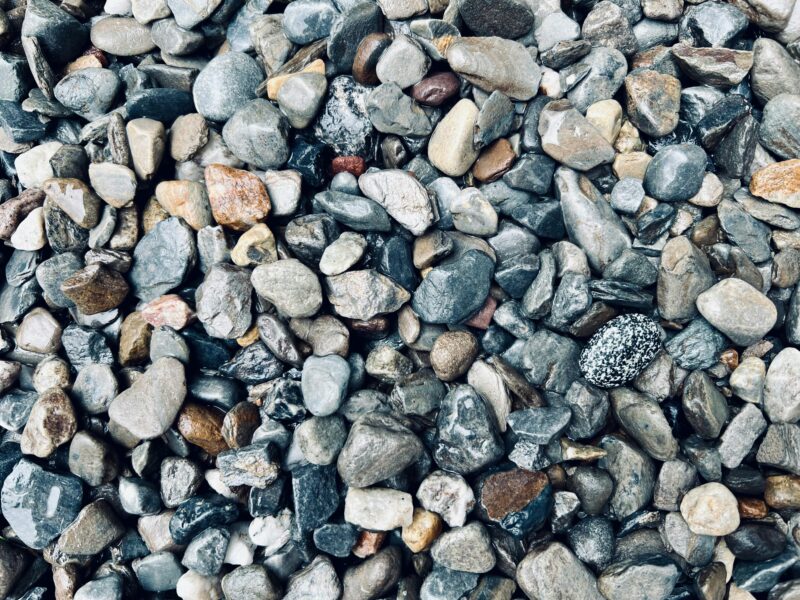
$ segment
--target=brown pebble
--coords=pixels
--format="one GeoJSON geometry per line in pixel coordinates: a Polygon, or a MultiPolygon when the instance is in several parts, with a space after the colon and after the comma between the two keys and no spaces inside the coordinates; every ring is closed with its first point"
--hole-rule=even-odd
{"type": "Polygon", "coordinates": [[[540,495],[550,482],[544,472],[529,471],[518,467],[508,470],[487,475],[481,484],[478,504],[480,511],[493,521],[505,519],[508,515],[521,511],[540,495]]]}
{"type": "Polygon", "coordinates": [[[186,403],[177,417],[177,428],[181,435],[189,442],[201,448],[210,455],[215,456],[221,452],[229,449],[228,445],[222,435],[223,417],[221,412],[213,408],[195,403],[186,403]]]}
{"type": "Polygon", "coordinates": [[[434,342],[430,354],[431,365],[438,378],[444,381],[452,381],[466,373],[477,355],[479,349],[477,340],[473,334],[467,331],[448,331],[441,334],[434,342]]]}
{"type": "Polygon", "coordinates": [[[566,472],[562,466],[557,464],[558,465],[552,465],[546,469],[547,476],[554,490],[562,490],[566,488],[567,480],[567,476],[566,472]]]}
{"type": "Polygon", "coordinates": [[[54,596],[55,600],[73,600],[75,593],[80,586],[79,581],[78,565],[69,563],[62,566],[54,564],[52,568],[52,577],[54,585],[54,596]]]}
{"type": "Polygon", "coordinates": [[[741,519],[764,519],[768,514],[768,509],[766,504],[763,500],[756,498],[738,498],[738,508],[741,519]]]}
{"type": "Polygon", "coordinates": [[[738,367],[739,363],[739,357],[738,352],[733,347],[722,352],[720,356],[720,360],[732,371],[738,367]]]}
{"type": "Polygon", "coordinates": [[[360,532],[358,539],[352,549],[352,553],[359,558],[365,558],[376,554],[382,546],[387,536],[387,532],[377,532],[364,530],[360,532]]]}
{"type": "Polygon", "coordinates": [[[119,351],[119,362],[124,366],[140,364],[146,362],[149,358],[149,351],[152,329],[151,325],[144,320],[141,312],[136,311],[129,314],[125,319],[122,324],[120,332],[119,351]]]}
{"type": "Polygon", "coordinates": [[[117,223],[116,228],[112,237],[108,244],[108,249],[119,251],[129,251],[134,249],[138,241],[139,236],[138,210],[136,205],[133,205],[117,210],[117,223]]]}
{"type": "Polygon", "coordinates": [[[509,141],[505,138],[501,138],[492,143],[482,152],[473,166],[472,173],[477,180],[486,183],[495,181],[511,168],[516,159],[516,155],[509,141]]]}
{"type": "Polygon", "coordinates": [[[214,218],[219,224],[240,231],[244,231],[267,218],[271,208],[270,199],[263,182],[253,173],[219,164],[211,164],[205,168],[205,180],[208,191],[209,201],[214,218]]]}
{"type": "Polygon", "coordinates": [[[141,312],[144,320],[154,327],[167,326],[177,330],[181,329],[190,323],[194,319],[195,314],[189,306],[181,297],[176,294],[168,294],[154,299],[149,302],[143,307],[141,312]]]}
{"type": "Polygon", "coordinates": [[[414,85],[411,89],[411,96],[420,103],[430,106],[438,106],[442,104],[450,98],[457,94],[460,87],[460,82],[457,76],[451,72],[443,72],[426,78],[414,85]]]}
{"type": "Polygon", "coordinates": [[[155,196],[151,196],[146,202],[142,212],[142,226],[145,233],[149,233],[157,224],[169,218],[170,216],[169,212],[162,206],[155,196]]]}
{"type": "Polygon", "coordinates": [[[465,323],[468,326],[484,330],[488,328],[490,324],[497,305],[497,300],[490,295],[486,300],[483,307],[465,323]]]}
{"type": "Polygon", "coordinates": [[[38,189],[28,189],[18,196],[10,199],[0,205],[0,239],[8,240],[15,231],[20,222],[34,209],[42,206],[44,202],[45,196],[44,192],[38,189]]]}
{"type": "Polygon", "coordinates": [[[719,218],[715,215],[711,215],[698,222],[694,227],[690,239],[695,246],[702,247],[710,246],[722,241],[721,228],[719,218]]]}
{"type": "Polygon", "coordinates": [[[53,454],[58,447],[70,441],[77,431],[77,421],[72,403],[64,391],[58,388],[51,388],[40,395],[34,404],[20,439],[20,448],[23,454],[31,454],[40,458],[45,458],[53,454]]]}
{"type": "Polygon", "coordinates": [[[618,315],[618,311],[611,306],[601,301],[594,303],[585,313],[575,320],[570,328],[570,333],[574,336],[580,338],[590,338],[599,328],[618,315]]]}
{"type": "Polygon", "coordinates": [[[358,177],[364,173],[366,169],[366,165],[365,161],[362,157],[354,156],[340,156],[334,158],[331,163],[331,170],[334,175],[342,172],[346,172],[350,173],[356,177],[358,177]]]}
{"type": "Polygon", "coordinates": [[[766,478],[766,486],[764,494],[764,500],[769,507],[780,510],[785,509],[796,509],[800,508],[800,476],[790,475],[781,475],[766,478]]]}
{"type": "Polygon", "coordinates": [[[355,333],[369,336],[370,335],[380,335],[386,333],[390,325],[389,319],[384,316],[377,316],[367,320],[361,320],[347,319],[346,321],[350,329],[355,333]]]}
{"type": "Polygon", "coordinates": [[[411,524],[402,528],[402,538],[407,547],[414,553],[422,552],[428,549],[441,533],[443,526],[443,520],[438,514],[421,508],[414,508],[413,519],[411,524]]]}
{"type": "Polygon", "coordinates": [[[363,38],[359,44],[356,51],[353,62],[352,71],[353,78],[359,83],[365,85],[378,85],[380,81],[376,73],[376,66],[381,55],[384,51],[392,42],[391,36],[384,33],[371,33],[363,38]]]}
{"type": "Polygon", "coordinates": [[[95,263],[79,270],[61,283],[61,290],[78,308],[84,315],[91,315],[107,311],[116,308],[122,303],[129,291],[129,287],[124,277],[118,272],[95,263]]]}
{"type": "Polygon", "coordinates": [[[221,432],[223,439],[230,448],[240,448],[250,444],[255,431],[261,424],[260,412],[256,405],[248,401],[243,401],[234,406],[225,416],[222,427],[221,432]]]}
{"type": "Polygon", "coordinates": [[[438,229],[434,229],[420,237],[416,238],[413,244],[413,260],[414,266],[418,269],[424,269],[432,266],[437,262],[452,252],[454,245],[452,239],[444,232],[438,229]]]}
{"type": "Polygon", "coordinates": [[[236,339],[236,343],[241,347],[246,347],[251,345],[259,340],[259,335],[257,327],[252,327],[243,335],[236,339]]]}

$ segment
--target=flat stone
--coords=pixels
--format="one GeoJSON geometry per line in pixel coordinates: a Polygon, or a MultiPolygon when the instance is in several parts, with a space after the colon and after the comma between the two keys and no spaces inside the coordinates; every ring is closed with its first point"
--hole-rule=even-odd
{"type": "Polygon", "coordinates": [[[132,18],[124,17],[107,17],[96,22],[91,29],[91,41],[94,46],[108,53],[120,56],[134,56],[146,53],[156,47],[151,38],[149,28],[132,18]]]}
{"type": "Polygon", "coordinates": [[[750,192],[754,195],[776,203],[795,208],[800,208],[800,159],[793,159],[767,165],[754,173],[750,182],[750,192]]]}
{"type": "Polygon", "coordinates": [[[800,351],[790,347],[784,349],[775,356],[769,366],[764,385],[764,409],[772,422],[787,422],[792,423],[800,419],[800,405],[796,400],[797,372],[800,367],[800,351]]]}
{"type": "Polygon", "coordinates": [[[174,358],[166,357],[159,359],[130,387],[114,399],[109,407],[109,417],[140,439],[151,439],[162,435],[170,426],[175,418],[186,395],[186,386],[183,365],[174,358]]]}
{"type": "Polygon", "coordinates": [[[360,320],[369,320],[378,315],[396,312],[406,302],[411,298],[410,293],[389,278],[373,270],[357,270],[326,278],[326,289],[328,301],[332,304],[336,313],[343,317],[360,320]]]}
{"type": "Polygon", "coordinates": [[[259,295],[274,304],[280,312],[290,317],[307,317],[312,316],[320,309],[322,302],[322,289],[316,276],[311,270],[296,259],[287,259],[268,264],[258,266],[253,272],[251,279],[254,288],[259,295]]]}
{"type": "Polygon", "coordinates": [[[376,202],[386,210],[388,214],[416,236],[421,235],[430,225],[433,221],[433,214],[427,192],[423,185],[414,177],[403,171],[395,169],[388,169],[361,175],[359,179],[359,187],[364,195],[376,202]]]}
{"type": "Polygon", "coordinates": [[[29,547],[36,549],[42,549],[61,534],[64,529],[74,520],[80,510],[83,493],[80,480],[74,477],[50,473],[29,460],[21,459],[4,481],[0,498],[3,515],[18,537],[29,547]]]}
{"type": "Polygon", "coordinates": [[[411,496],[407,493],[386,488],[349,488],[345,500],[344,518],[348,522],[366,529],[377,531],[390,531],[396,528],[411,525],[413,518],[413,506],[411,496]]]}
{"type": "Polygon", "coordinates": [[[658,200],[669,202],[688,200],[699,191],[704,178],[706,162],[706,155],[702,148],[693,144],[678,144],[665,147],[657,152],[655,156],[648,166],[645,176],[644,185],[647,192],[658,200]]]}
{"type": "Polygon", "coordinates": [[[722,281],[697,296],[697,309],[711,324],[724,333],[736,344],[746,346],[753,344],[764,336],[774,325],[777,318],[777,311],[773,303],[759,291],[740,279],[730,278],[722,281]],[[754,328],[748,324],[754,324],[754,328]]]}
{"type": "Polygon", "coordinates": [[[748,73],[753,63],[753,53],[749,51],[735,50],[724,48],[695,48],[682,44],[676,44],[671,50],[674,57],[683,72],[700,83],[718,86],[730,86],[738,84],[748,73]]]}
{"type": "Polygon", "coordinates": [[[451,43],[446,52],[446,57],[451,69],[486,92],[499,91],[513,99],[527,101],[536,95],[541,77],[541,71],[526,48],[518,42],[495,37],[462,37],[451,43]]]}

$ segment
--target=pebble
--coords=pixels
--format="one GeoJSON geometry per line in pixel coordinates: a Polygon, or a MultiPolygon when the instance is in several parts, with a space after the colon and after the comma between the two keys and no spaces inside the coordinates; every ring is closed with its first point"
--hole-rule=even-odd
{"type": "Polygon", "coordinates": [[[307,409],[316,416],[324,417],[335,413],[343,402],[350,376],[350,366],[346,360],[336,355],[331,355],[322,357],[311,356],[306,359],[303,365],[302,376],[302,384],[304,403],[307,409]]]}
{"type": "Polygon", "coordinates": [[[5,479],[0,496],[0,503],[4,517],[22,542],[33,549],[41,549],[58,537],[77,516],[80,510],[83,494],[80,482],[76,477],[49,472],[29,460],[23,459],[18,461],[5,479]]]}
{"type": "MultiPolygon", "coordinates": [[[[198,75],[192,90],[194,101],[198,112],[207,119],[214,121],[227,121],[241,108],[256,97],[256,89],[263,79],[262,69],[255,60],[246,54],[238,52],[229,52],[211,60],[198,75]]],[[[181,22],[180,15],[173,10],[179,25],[190,29],[195,23],[181,22]]],[[[186,9],[194,11],[194,6],[186,9]]],[[[185,0],[173,0],[181,3],[185,0]]]]}
{"type": "Polygon", "coordinates": [[[701,535],[722,536],[733,532],[738,528],[740,520],[735,496],[722,484],[711,482],[692,489],[684,497],[680,505],[680,511],[692,532],[701,535]]]}
{"type": "Polygon", "coordinates": [[[700,147],[692,144],[678,144],[668,146],[657,152],[647,168],[644,180],[645,191],[656,199],[666,202],[684,201],[694,196],[700,189],[704,179],[706,162],[706,154],[700,147]]]}
{"type": "Polygon", "coordinates": [[[328,301],[332,304],[337,314],[343,317],[365,321],[369,320],[379,315],[396,312],[406,302],[410,299],[410,294],[402,287],[386,276],[371,269],[344,272],[340,275],[327,277],[325,282],[328,301]]]}
{"type": "Polygon", "coordinates": [[[777,319],[777,311],[773,303],[759,291],[740,279],[731,278],[721,281],[699,295],[696,302],[699,312],[714,326],[725,334],[736,344],[746,346],[753,344],[764,336],[774,325],[777,319]],[[751,328],[748,323],[755,324],[756,328],[751,328]]]}
{"type": "Polygon", "coordinates": [[[320,308],[322,304],[322,289],[316,276],[311,270],[296,259],[287,259],[259,266],[254,270],[251,279],[254,288],[259,295],[273,304],[283,314],[289,317],[309,317],[314,315],[320,308]]]}
{"type": "Polygon", "coordinates": [[[572,595],[593,600],[598,600],[603,597],[598,591],[595,576],[575,555],[568,547],[557,541],[553,541],[530,552],[520,561],[516,571],[517,584],[528,597],[557,598],[561,595],[572,595]]]}
{"type": "Polygon", "coordinates": [[[206,190],[202,183],[190,181],[163,181],[156,186],[156,197],[160,205],[173,217],[180,217],[196,231],[211,225],[211,210],[206,190]]]}
{"type": "Polygon", "coordinates": [[[149,28],[132,18],[124,17],[107,17],[96,22],[91,29],[91,42],[97,48],[106,52],[120,56],[134,56],[146,53],[154,49],[155,45],[152,40],[149,28]]]}
{"type": "Polygon", "coordinates": [[[346,521],[362,528],[377,531],[390,531],[397,528],[410,525],[413,520],[413,506],[411,496],[404,492],[386,488],[350,488],[347,493],[345,499],[344,517],[346,521]]]}
{"type": "Polygon", "coordinates": [[[133,385],[115,398],[109,407],[109,416],[122,427],[134,435],[142,439],[151,439],[162,435],[169,427],[175,418],[186,395],[186,386],[183,365],[174,358],[166,357],[157,360],[141,377],[137,378],[133,385]]]}
{"type": "Polygon", "coordinates": [[[446,59],[453,70],[475,85],[488,92],[499,91],[516,100],[528,100],[535,96],[541,79],[541,71],[526,48],[516,41],[491,37],[460,37],[447,48],[446,59]]]}
{"type": "MultiPolygon", "coordinates": [[[[287,143],[289,122],[279,109],[264,99],[256,98],[240,105],[231,115],[222,130],[224,142],[235,158],[263,169],[274,169],[282,166],[290,156],[290,150],[287,143]]],[[[310,114],[308,109],[304,114],[310,114]]]]}
{"type": "Polygon", "coordinates": [[[263,220],[268,216],[271,208],[270,198],[262,181],[254,174],[220,164],[210,164],[204,171],[205,181],[208,192],[208,200],[214,220],[221,225],[226,226],[239,231],[243,231],[263,220]]]}
{"type": "Polygon", "coordinates": [[[565,100],[548,103],[541,114],[538,130],[544,152],[561,164],[581,171],[585,171],[613,160],[614,152],[610,144],[595,127],[565,100]]]}
{"type": "Polygon", "coordinates": [[[479,111],[476,105],[468,99],[462,99],[452,107],[435,128],[428,144],[428,157],[433,165],[444,173],[451,176],[460,176],[466,173],[478,157],[478,151],[473,142],[473,132],[477,122],[479,111]]]}
{"type": "Polygon", "coordinates": [[[180,220],[176,218],[170,218],[160,222],[140,240],[133,253],[134,263],[128,278],[134,295],[144,301],[150,301],[177,287],[183,280],[186,274],[196,263],[196,249],[192,230],[180,220]],[[161,257],[157,262],[154,257],[161,257]]]}
{"type": "Polygon", "coordinates": [[[796,396],[795,392],[796,382],[795,373],[800,367],[800,351],[794,348],[785,348],[774,357],[766,373],[763,390],[763,403],[764,409],[772,422],[796,422],[800,417],[800,405],[795,400],[796,396]]]}

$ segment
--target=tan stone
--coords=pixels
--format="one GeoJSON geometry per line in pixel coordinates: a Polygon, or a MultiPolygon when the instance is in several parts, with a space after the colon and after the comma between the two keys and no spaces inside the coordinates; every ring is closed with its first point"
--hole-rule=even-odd
{"type": "Polygon", "coordinates": [[[444,381],[453,381],[467,372],[478,353],[478,343],[474,335],[467,331],[448,331],[440,335],[434,342],[430,355],[431,366],[438,377],[444,381]]]}
{"type": "Polygon", "coordinates": [[[148,199],[143,209],[142,216],[142,226],[145,234],[150,232],[158,223],[165,220],[170,217],[169,213],[162,205],[154,195],[148,199]]]}
{"type": "Polygon", "coordinates": [[[649,155],[644,152],[638,151],[633,152],[617,154],[612,165],[612,169],[615,175],[620,179],[632,177],[643,181],[647,167],[652,159],[649,155]]]}
{"type": "Polygon", "coordinates": [[[248,267],[278,261],[275,237],[270,229],[264,223],[258,223],[246,231],[239,239],[231,252],[231,259],[237,266],[248,267]]]}
{"type": "Polygon", "coordinates": [[[153,177],[161,163],[165,149],[166,135],[163,123],[152,119],[140,118],[129,121],[126,127],[130,149],[135,171],[138,177],[143,180],[148,180],[153,177]]]}
{"type": "Polygon", "coordinates": [[[713,207],[718,205],[722,198],[724,191],[724,187],[716,174],[712,173],[706,173],[703,180],[701,187],[697,194],[688,200],[689,203],[701,207],[713,207]]]}
{"type": "Polygon", "coordinates": [[[438,124],[430,138],[428,146],[428,158],[434,166],[447,175],[452,176],[460,176],[465,174],[478,157],[478,152],[473,143],[474,129],[480,109],[469,99],[463,99],[456,103],[438,124]]]}
{"type": "Polygon", "coordinates": [[[792,159],[767,165],[754,173],[750,182],[750,192],[754,195],[776,203],[785,205],[794,208],[800,208],[800,159],[792,159]]]}
{"type": "Polygon", "coordinates": [[[212,215],[205,187],[202,183],[193,181],[176,180],[172,181],[163,181],[156,186],[156,198],[161,205],[171,216],[183,218],[190,227],[197,231],[212,224],[212,215]]]}
{"type": "Polygon", "coordinates": [[[152,328],[144,319],[141,312],[136,311],[129,314],[122,323],[120,334],[119,349],[119,360],[121,365],[129,365],[140,364],[147,361],[149,357],[149,350],[152,328]]]}
{"type": "Polygon", "coordinates": [[[586,112],[586,118],[601,134],[609,143],[614,144],[622,127],[622,107],[616,100],[610,99],[606,99],[595,103],[589,106],[586,112]]]}
{"type": "Polygon", "coordinates": [[[47,458],[55,452],[56,448],[70,441],[77,431],[77,424],[76,415],[70,400],[63,390],[56,388],[52,388],[42,393],[34,404],[20,440],[20,448],[23,454],[31,454],[40,458],[47,458]]]}
{"type": "Polygon", "coordinates": [[[185,114],[177,118],[170,129],[169,135],[170,155],[176,161],[188,161],[207,143],[209,135],[208,125],[204,117],[197,113],[185,114]]]}
{"type": "Polygon", "coordinates": [[[441,533],[443,526],[443,520],[438,514],[421,508],[414,508],[412,524],[402,527],[402,538],[407,547],[414,553],[418,553],[427,550],[441,533]]]}
{"type": "Polygon", "coordinates": [[[625,120],[622,124],[614,143],[615,150],[620,153],[627,153],[643,151],[645,147],[638,130],[629,120],[625,120]]]}

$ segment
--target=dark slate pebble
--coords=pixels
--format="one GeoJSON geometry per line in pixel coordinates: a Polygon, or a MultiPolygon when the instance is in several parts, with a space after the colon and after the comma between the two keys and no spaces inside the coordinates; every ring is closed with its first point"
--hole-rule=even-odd
{"type": "Polygon", "coordinates": [[[325,144],[308,139],[302,136],[297,136],[291,144],[287,167],[298,171],[303,176],[303,182],[315,188],[322,186],[325,182],[325,177],[328,171],[332,153],[330,147],[325,144]]]}
{"type": "Polygon", "coordinates": [[[701,147],[693,144],[678,144],[665,147],[658,151],[648,166],[645,174],[644,185],[649,195],[659,200],[667,202],[684,201],[689,199],[699,191],[704,177],[707,158],[706,154],[701,147]]]}
{"type": "Polygon", "coordinates": [[[46,126],[37,117],[35,113],[30,113],[22,110],[21,106],[17,103],[6,100],[0,100],[0,127],[9,138],[17,143],[37,141],[43,138],[46,132],[46,126]]]}
{"type": "Polygon", "coordinates": [[[585,378],[593,384],[606,388],[620,386],[635,378],[654,358],[661,346],[661,328],[656,322],[642,314],[633,313],[619,316],[605,325],[589,340],[580,357],[580,369],[585,378]]]}
{"type": "Polygon", "coordinates": [[[194,233],[184,221],[173,217],[160,222],[140,240],[134,251],[134,262],[128,278],[135,296],[144,301],[155,299],[180,285],[197,260],[197,253],[194,233]]]}
{"type": "Polygon", "coordinates": [[[79,368],[91,363],[114,365],[114,356],[105,337],[99,331],[73,324],[64,329],[61,340],[63,348],[69,360],[74,367],[79,368]]]}
{"type": "Polygon", "coordinates": [[[372,148],[374,142],[373,127],[368,115],[367,100],[371,89],[356,83],[351,76],[341,76],[330,81],[325,104],[314,126],[314,134],[318,140],[328,145],[338,154],[344,156],[358,156],[367,157],[372,148]]]}
{"type": "Polygon", "coordinates": [[[441,468],[463,474],[473,473],[500,460],[504,452],[503,447],[492,410],[472,387],[465,385],[458,385],[452,389],[442,401],[436,424],[437,433],[432,457],[441,468]]]}
{"type": "Polygon", "coordinates": [[[391,221],[385,209],[371,199],[356,195],[335,191],[325,191],[317,194],[314,198],[315,203],[324,211],[346,226],[356,231],[377,231],[382,232],[391,230],[391,221]]]}
{"type": "Polygon", "coordinates": [[[787,544],[786,536],[774,526],[764,523],[744,523],[735,531],[725,537],[725,541],[732,553],[740,560],[750,560],[757,561],[773,559],[783,552],[787,544]]]}
{"type": "Polygon", "coordinates": [[[215,494],[195,496],[181,503],[176,510],[170,520],[169,527],[170,534],[176,544],[186,544],[206,528],[232,524],[240,514],[236,502],[215,494]]]}
{"type": "Polygon", "coordinates": [[[20,460],[3,483],[0,499],[3,515],[21,541],[31,548],[41,550],[58,536],[76,517],[81,507],[83,496],[82,486],[78,478],[49,472],[29,460],[20,460]]]}
{"type": "Polygon", "coordinates": [[[167,127],[179,116],[194,112],[194,104],[190,92],[169,88],[152,88],[139,91],[128,98],[125,105],[128,115],[128,119],[148,118],[163,122],[167,127]]]}
{"type": "Polygon", "coordinates": [[[348,73],[352,70],[354,58],[361,40],[369,34],[381,31],[383,22],[382,12],[376,3],[368,2],[349,4],[350,8],[343,12],[336,23],[332,26],[327,44],[327,55],[331,62],[335,72],[348,73]]]}
{"type": "Polygon", "coordinates": [[[284,366],[267,348],[263,343],[259,341],[240,350],[227,362],[220,367],[220,373],[238,380],[248,385],[252,385],[276,378],[283,373],[284,366]]]}
{"type": "Polygon", "coordinates": [[[337,510],[340,500],[336,483],[336,465],[319,466],[315,465],[306,465],[293,469],[292,474],[292,493],[295,512],[295,523],[300,531],[310,531],[324,524],[337,510]]]}
{"type": "Polygon", "coordinates": [[[714,365],[719,359],[719,353],[724,349],[726,342],[725,336],[718,331],[703,319],[698,318],[692,321],[687,327],[665,342],[665,348],[679,366],[688,370],[707,369],[714,365]]]}
{"type": "Polygon", "coordinates": [[[344,558],[350,555],[351,550],[358,538],[359,533],[357,528],[348,523],[337,524],[333,523],[327,523],[314,530],[313,537],[314,543],[318,550],[336,557],[344,558]]]}
{"type": "Polygon", "coordinates": [[[429,323],[446,323],[455,324],[465,321],[482,307],[488,295],[494,269],[494,263],[490,257],[478,250],[469,250],[457,260],[442,266],[435,267],[422,282],[413,294],[412,307],[422,320],[429,323]]]}

